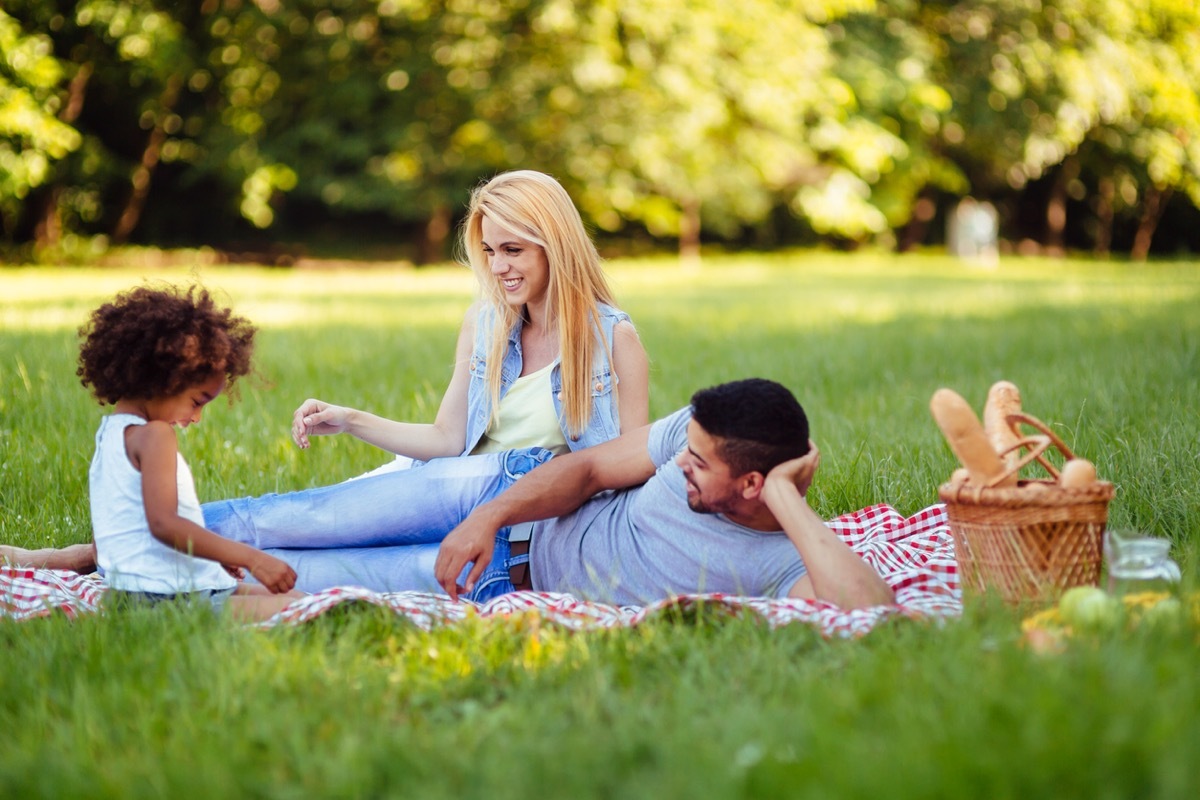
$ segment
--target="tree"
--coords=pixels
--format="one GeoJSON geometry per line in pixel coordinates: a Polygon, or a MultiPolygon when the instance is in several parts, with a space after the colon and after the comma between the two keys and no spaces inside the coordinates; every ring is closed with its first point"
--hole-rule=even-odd
{"type": "MultiPolygon", "coordinates": [[[[870,5],[865,2],[752,0],[736,4],[707,0],[686,3],[651,0],[604,0],[587,4],[544,2],[533,19],[542,54],[513,69],[506,85],[520,88],[517,96],[544,98],[521,128],[523,141],[549,144],[579,190],[581,205],[601,227],[614,231],[630,220],[641,222],[655,236],[679,236],[682,253],[692,258],[697,251],[702,224],[726,235],[764,220],[774,206],[810,186],[826,192],[835,182],[808,141],[811,124],[834,113],[851,100],[848,92],[830,72],[830,52],[821,25],[830,18],[870,5]]],[[[855,209],[831,223],[837,229],[856,226],[855,209]]]]}
{"type": "Polygon", "coordinates": [[[79,148],[82,138],[70,124],[77,115],[77,106],[72,102],[74,93],[69,93],[65,104],[58,91],[63,81],[63,69],[52,53],[53,45],[48,35],[26,32],[14,17],[0,10],[0,224],[6,240],[12,240],[24,200],[51,175],[53,164],[79,148]]]}
{"type": "Polygon", "coordinates": [[[936,79],[940,72],[938,40],[918,22],[918,4],[909,0],[889,0],[870,13],[856,13],[825,27],[835,55],[833,71],[853,93],[854,102],[843,115],[824,121],[821,138],[814,142],[825,156],[870,189],[864,197],[876,211],[872,233],[879,236],[886,229],[898,230],[895,245],[903,250],[922,242],[936,211],[935,197],[940,193],[965,194],[969,185],[963,171],[947,154],[943,137],[949,127],[953,136],[951,96],[936,79]]]}
{"type": "Polygon", "coordinates": [[[36,200],[21,210],[41,249],[58,247],[64,229],[106,234],[112,242],[124,242],[136,226],[146,202],[154,173],[163,157],[168,137],[183,127],[175,108],[194,71],[193,50],[184,25],[153,2],[94,0],[71,2],[14,0],[9,6],[28,28],[50,32],[54,59],[67,82],[56,87],[61,121],[71,123],[81,135],[78,148],[56,162],[36,200]]]}
{"type": "Polygon", "coordinates": [[[1166,196],[1179,187],[1192,192],[1196,174],[1195,141],[1200,130],[1196,99],[1200,78],[1196,65],[1200,19],[1194,3],[1169,0],[1135,3],[1125,0],[990,0],[986,2],[926,2],[921,7],[922,28],[936,32],[942,48],[940,84],[949,90],[955,104],[942,134],[949,155],[962,166],[974,192],[1015,205],[1031,182],[1051,174],[1040,238],[1052,248],[1062,249],[1068,197],[1085,198],[1084,176],[1096,186],[1097,242],[1108,242],[1117,202],[1140,205],[1139,237],[1133,253],[1143,257],[1166,196]]]}
{"type": "MultiPolygon", "coordinates": [[[[227,141],[215,147],[233,160],[259,169],[285,168],[292,184],[288,188],[264,178],[266,189],[289,188],[292,202],[310,204],[334,218],[373,214],[400,221],[421,221],[425,229],[421,260],[442,259],[454,209],[461,204],[466,189],[482,176],[521,159],[515,145],[496,137],[478,106],[496,98],[493,75],[509,52],[508,42],[527,26],[524,3],[468,3],[438,0],[306,2],[260,4],[256,12],[239,14],[213,25],[226,53],[237,53],[232,68],[224,71],[222,93],[231,103],[227,141]]],[[[264,225],[272,222],[265,202],[251,216],[264,225]]]]}
{"type": "Polygon", "coordinates": [[[596,225],[611,232],[639,226],[657,237],[676,237],[684,254],[694,258],[702,236],[761,237],[789,216],[821,239],[909,246],[925,240],[939,198],[972,192],[1001,206],[1012,236],[1037,236],[1049,249],[1078,244],[1078,214],[1087,210],[1094,249],[1106,252],[1115,236],[1144,258],[1167,203],[1200,205],[1200,10],[1188,0],[643,0],[225,0],[6,0],[0,23],[0,223],[10,242],[35,238],[46,248],[76,232],[98,242],[218,241],[312,232],[314,221],[420,230],[422,261],[443,259],[454,218],[472,184],[500,170],[526,166],[558,175],[596,225]],[[1037,206],[1032,221],[1014,212],[1037,206]],[[204,214],[187,213],[202,197],[204,214]]]}
{"type": "Polygon", "coordinates": [[[1077,185],[1076,194],[1082,200],[1089,191],[1080,178],[1081,171],[1091,185],[1097,219],[1096,250],[1108,252],[1114,217],[1122,208],[1136,216],[1136,228],[1130,254],[1136,260],[1145,260],[1162,213],[1174,192],[1184,192],[1193,205],[1200,206],[1200,6],[1177,0],[1155,0],[1134,6],[1107,0],[1085,0],[1064,6],[1063,15],[1070,25],[1084,32],[1089,44],[1085,70],[1080,70],[1080,81],[1090,88],[1093,106],[1108,107],[1108,113],[1090,113],[1092,121],[1076,161],[1063,169],[1065,179],[1077,185]]]}

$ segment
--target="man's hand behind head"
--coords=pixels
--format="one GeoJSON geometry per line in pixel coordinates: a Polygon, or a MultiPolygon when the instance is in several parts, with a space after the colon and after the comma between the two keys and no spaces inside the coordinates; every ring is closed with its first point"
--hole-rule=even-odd
{"type": "Polygon", "coordinates": [[[803,456],[780,463],[767,474],[767,482],[777,481],[790,483],[795,486],[801,496],[806,496],[819,465],[820,457],[820,452],[815,443],[810,438],[808,452],[803,456]]]}

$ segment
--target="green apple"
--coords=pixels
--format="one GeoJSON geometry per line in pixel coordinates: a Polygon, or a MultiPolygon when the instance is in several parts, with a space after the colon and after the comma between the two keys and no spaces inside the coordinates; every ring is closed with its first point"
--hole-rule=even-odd
{"type": "Polygon", "coordinates": [[[1098,588],[1089,586],[1081,586],[1069,589],[1061,597],[1059,603],[1059,615],[1065,623],[1078,630],[1102,630],[1114,628],[1120,622],[1122,607],[1120,601],[1098,588]]]}

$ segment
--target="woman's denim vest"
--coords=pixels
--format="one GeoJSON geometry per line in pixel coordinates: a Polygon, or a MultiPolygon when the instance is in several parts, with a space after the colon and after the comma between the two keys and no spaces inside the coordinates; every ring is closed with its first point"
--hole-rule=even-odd
{"type": "MultiPolygon", "coordinates": [[[[630,320],[628,314],[600,302],[598,308],[606,348],[596,348],[593,359],[592,380],[592,411],[585,430],[575,435],[568,431],[562,408],[562,381],[560,360],[555,360],[551,376],[554,407],[569,448],[574,451],[608,441],[620,435],[619,412],[615,401],[614,384],[618,382],[606,355],[612,352],[614,329],[619,322],[630,320]]],[[[474,449],[485,433],[492,417],[486,377],[489,348],[494,319],[494,309],[483,305],[476,320],[474,345],[469,367],[468,413],[465,455],[474,449]]],[[[522,371],[521,324],[509,334],[509,342],[501,372],[500,399],[504,397],[522,371]]]]}

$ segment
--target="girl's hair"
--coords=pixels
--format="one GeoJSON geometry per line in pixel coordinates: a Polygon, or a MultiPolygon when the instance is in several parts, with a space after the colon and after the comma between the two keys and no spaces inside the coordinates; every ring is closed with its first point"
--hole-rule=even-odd
{"type": "Polygon", "coordinates": [[[234,315],[230,309],[217,306],[206,289],[194,286],[185,290],[175,287],[151,288],[142,286],[117,295],[115,299],[97,308],[78,332],[84,340],[81,346],[77,375],[102,404],[114,404],[122,399],[172,396],[223,373],[230,388],[237,378],[250,372],[255,327],[245,318],[234,315]]]}
{"type": "Polygon", "coordinates": [[[510,333],[518,323],[520,311],[505,302],[499,283],[492,277],[482,246],[482,220],[484,216],[514,235],[537,244],[544,250],[549,267],[547,324],[557,328],[563,387],[563,408],[568,431],[577,435],[585,429],[592,412],[591,368],[596,347],[609,348],[601,329],[598,302],[615,305],[598,253],[570,196],[554,178],[536,171],[522,170],[500,174],[473,191],[461,235],[468,262],[476,274],[483,297],[496,311],[486,372],[493,416],[498,409],[501,377],[501,366],[510,333]]]}

